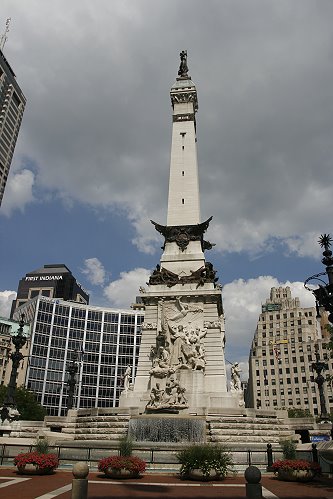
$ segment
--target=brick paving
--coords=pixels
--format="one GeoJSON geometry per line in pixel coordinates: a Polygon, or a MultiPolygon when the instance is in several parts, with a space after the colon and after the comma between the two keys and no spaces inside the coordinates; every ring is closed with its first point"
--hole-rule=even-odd
{"type": "MultiPolygon", "coordinates": [[[[104,499],[108,498],[117,499],[133,498],[156,499],[164,498],[173,499],[180,499],[184,498],[201,499],[219,498],[228,499],[246,499],[245,480],[242,475],[228,478],[221,482],[210,482],[206,483],[181,480],[175,475],[146,474],[143,478],[136,480],[111,480],[98,473],[90,472],[89,479],[88,499],[104,499]]],[[[37,476],[18,475],[13,468],[0,468],[0,499],[71,499],[71,490],[72,474],[68,471],[57,470],[53,475],[37,476]]],[[[333,499],[333,479],[321,477],[307,484],[299,483],[278,481],[273,475],[268,474],[262,476],[263,497],[269,499],[292,499],[296,498],[311,499],[333,499]]]]}

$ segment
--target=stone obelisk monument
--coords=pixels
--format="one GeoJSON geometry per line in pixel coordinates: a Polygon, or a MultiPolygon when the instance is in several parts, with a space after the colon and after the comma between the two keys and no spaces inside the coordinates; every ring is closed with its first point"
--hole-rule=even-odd
{"type": "Polygon", "coordinates": [[[139,413],[154,413],[207,414],[211,408],[239,407],[242,399],[227,391],[227,384],[224,353],[225,335],[221,288],[212,264],[205,260],[205,251],[212,248],[212,244],[204,239],[204,234],[208,227],[212,217],[202,223],[200,216],[199,184],[196,140],[196,113],[198,109],[197,90],[188,73],[187,52],[183,50],[180,55],[181,60],[177,78],[170,92],[173,111],[172,116],[172,139],[167,220],[167,225],[160,225],[152,221],[156,229],[164,238],[163,252],[160,262],[150,277],[147,288],[141,288],[141,298],[145,306],[145,321],[142,325],[142,338],[134,387],[121,395],[120,406],[138,408],[139,413]]]}

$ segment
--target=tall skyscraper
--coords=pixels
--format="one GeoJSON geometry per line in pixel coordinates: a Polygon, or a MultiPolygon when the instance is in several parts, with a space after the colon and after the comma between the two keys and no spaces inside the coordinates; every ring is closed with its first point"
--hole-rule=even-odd
{"type": "MultiPolygon", "coordinates": [[[[325,329],[320,327],[316,319],[316,309],[312,307],[301,307],[299,298],[292,297],[290,287],[271,288],[270,296],[262,306],[262,312],[259,317],[250,352],[249,361],[249,380],[246,396],[247,406],[265,409],[278,409],[285,408],[308,409],[312,415],[320,415],[320,400],[318,388],[314,381],[316,374],[312,369],[312,365],[315,360],[315,348],[318,347],[320,358],[329,364],[328,374],[333,373],[333,360],[329,358],[329,354],[325,347],[328,340],[325,336],[325,329]]],[[[327,409],[333,408],[333,400],[332,391],[328,383],[324,383],[324,389],[327,409]]]]}
{"type": "Polygon", "coordinates": [[[28,301],[39,295],[51,298],[57,298],[74,301],[85,304],[89,304],[89,296],[86,292],[74,277],[66,265],[62,264],[47,264],[40,268],[26,274],[19,282],[17,296],[12,305],[11,318],[17,308],[28,301]]]}
{"type": "Polygon", "coordinates": [[[0,207],[1,205],[6,184],[18,135],[26,102],[26,100],[16,80],[15,74],[1,50],[0,51],[0,207]]]}

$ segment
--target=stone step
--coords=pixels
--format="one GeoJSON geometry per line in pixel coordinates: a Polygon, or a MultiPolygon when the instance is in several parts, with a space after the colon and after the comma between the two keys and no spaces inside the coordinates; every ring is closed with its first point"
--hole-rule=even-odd
{"type": "Polygon", "coordinates": [[[111,422],[115,422],[128,423],[128,422],[130,418],[129,416],[115,416],[111,415],[109,416],[93,416],[95,417],[90,416],[86,416],[78,417],[75,424],[80,423],[89,423],[99,421],[111,422]]]}
{"type": "Polygon", "coordinates": [[[210,436],[211,435],[241,435],[245,436],[250,435],[285,435],[290,434],[290,431],[285,429],[284,430],[272,429],[268,429],[257,431],[259,430],[253,429],[226,429],[216,430],[215,428],[213,432],[213,430],[209,431],[210,436]]]}
{"type": "Polygon", "coordinates": [[[270,431],[272,430],[277,431],[281,431],[287,428],[286,427],[285,425],[264,426],[256,425],[243,425],[245,426],[237,425],[233,424],[233,425],[228,424],[230,425],[216,424],[218,425],[209,425],[207,429],[210,430],[222,430],[235,429],[239,429],[240,431],[249,429],[257,431],[270,431]]]}
{"type": "Polygon", "coordinates": [[[112,428],[79,428],[81,429],[77,429],[75,433],[77,434],[81,434],[85,433],[89,434],[94,433],[99,434],[103,434],[107,435],[111,434],[120,435],[127,434],[127,430],[126,429],[112,428]]]}
{"type": "Polygon", "coordinates": [[[235,417],[207,417],[206,422],[210,424],[216,423],[231,424],[236,424],[240,425],[249,424],[272,425],[278,424],[283,425],[283,420],[276,418],[257,418],[241,417],[243,418],[235,417]]]}
{"type": "Polygon", "coordinates": [[[128,427],[128,423],[118,423],[94,422],[90,424],[84,423],[79,423],[74,427],[79,428],[103,428],[107,429],[108,428],[112,428],[127,429],[128,427]]]}
{"type": "Polygon", "coordinates": [[[210,437],[209,441],[212,443],[225,443],[234,444],[236,443],[245,444],[249,446],[253,444],[263,443],[278,444],[280,439],[280,436],[274,436],[270,435],[266,436],[262,436],[256,435],[252,437],[246,437],[246,441],[243,436],[234,436],[236,435],[230,436],[225,435],[223,436],[218,436],[210,437]]]}

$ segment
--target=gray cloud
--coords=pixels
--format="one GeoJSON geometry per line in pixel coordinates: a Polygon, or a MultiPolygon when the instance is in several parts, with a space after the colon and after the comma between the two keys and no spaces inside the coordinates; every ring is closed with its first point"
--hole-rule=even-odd
{"type": "Polygon", "coordinates": [[[100,207],[124,210],[136,231],[133,241],[141,250],[149,253],[160,244],[148,219],[165,220],[171,129],[169,89],[176,76],[179,49],[188,48],[190,72],[197,86],[199,98],[198,129],[198,144],[203,219],[214,214],[213,235],[220,251],[265,251],[271,248],[272,238],[285,243],[286,251],[312,256],[314,252],[313,235],[321,231],[328,232],[331,225],[330,207],[333,191],[332,145],[333,125],[333,51],[331,23],[333,8],[332,1],[322,0],[320,8],[310,0],[281,1],[253,0],[159,2],[150,0],[126,1],[99,1],[98,8],[87,0],[49,3],[33,0],[26,5],[18,0],[4,0],[3,12],[14,19],[6,51],[29,102],[16,153],[14,169],[20,169],[23,155],[31,160],[36,172],[36,186],[43,192],[52,191],[68,202],[78,200],[100,207]]]}

